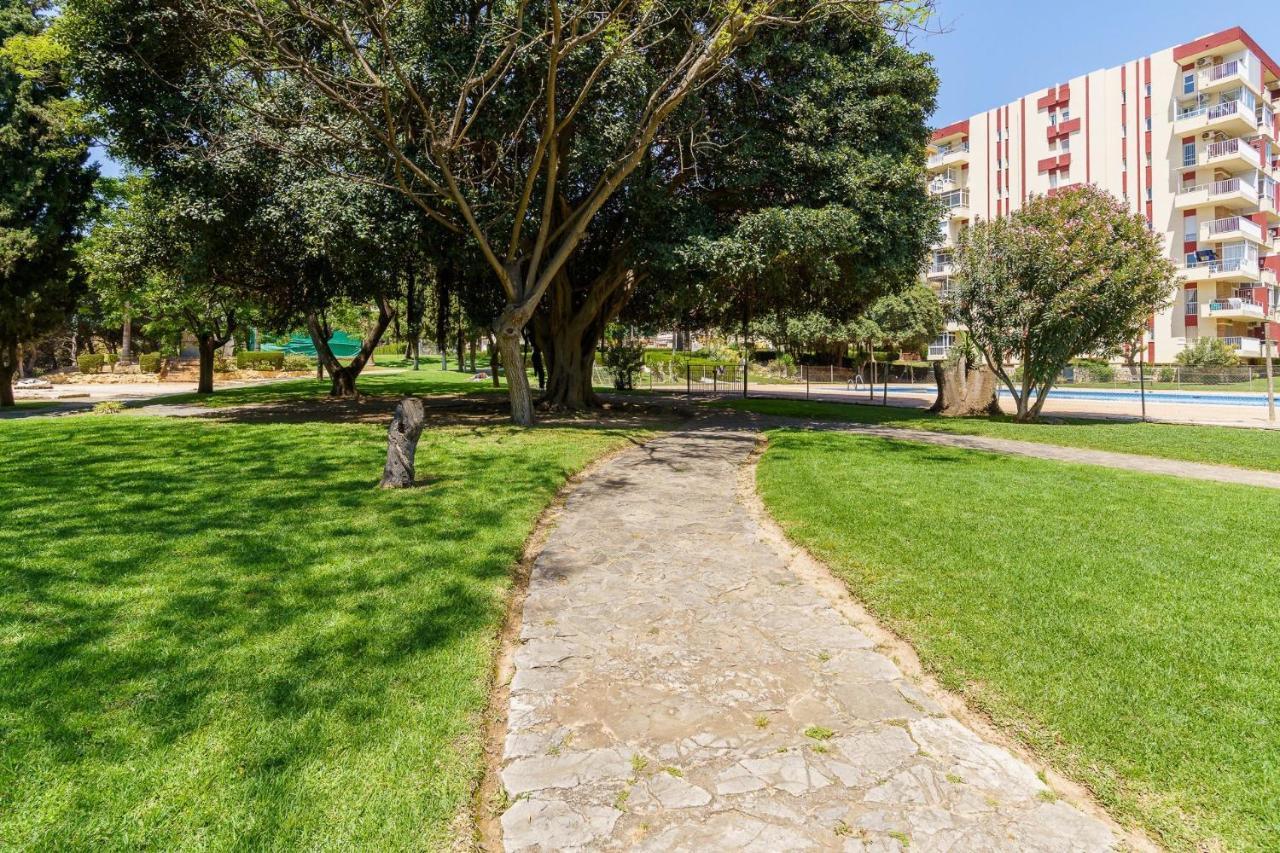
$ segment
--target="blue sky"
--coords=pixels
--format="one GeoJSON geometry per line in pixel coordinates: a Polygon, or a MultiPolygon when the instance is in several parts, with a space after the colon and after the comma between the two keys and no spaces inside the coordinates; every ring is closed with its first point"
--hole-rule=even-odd
{"type": "Polygon", "coordinates": [[[1257,2],[1228,5],[1208,0],[1063,0],[1054,4],[1043,0],[937,0],[938,20],[943,32],[915,38],[915,47],[934,54],[941,79],[939,105],[932,124],[940,127],[1089,71],[1115,66],[1202,35],[1242,25],[1271,56],[1280,58],[1280,15],[1273,3],[1257,2]]]}
{"type": "MultiPolygon", "coordinates": [[[[942,83],[934,127],[942,126],[1092,70],[1118,65],[1198,36],[1241,25],[1274,57],[1280,57],[1280,14],[1265,0],[1228,6],[1207,0],[1064,0],[1055,4],[1037,0],[937,0],[938,16],[934,28],[942,31],[916,37],[915,46],[934,55],[942,83]]],[[[117,169],[98,152],[94,153],[107,174],[117,174],[117,169]]]]}

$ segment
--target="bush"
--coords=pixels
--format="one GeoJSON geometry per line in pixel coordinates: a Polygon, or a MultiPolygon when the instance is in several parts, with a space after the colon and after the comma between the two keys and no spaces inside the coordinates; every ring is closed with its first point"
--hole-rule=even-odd
{"type": "Polygon", "coordinates": [[[1081,360],[1076,363],[1076,381],[1088,381],[1106,383],[1114,381],[1115,377],[1115,367],[1108,362],[1097,360],[1081,360]]]}
{"type": "Polygon", "coordinates": [[[1196,344],[1178,353],[1176,361],[1181,365],[1187,367],[1229,367],[1236,366],[1239,362],[1239,358],[1235,351],[1219,338],[1207,338],[1203,337],[1197,339],[1196,344]]]}
{"type": "Polygon", "coordinates": [[[221,373],[230,372],[233,368],[235,363],[233,359],[229,359],[220,352],[214,354],[214,371],[221,373]]]}
{"type": "Polygon", "coordinates": [[[282,369],[285,356],[283,352],[242,351],[235,354],[237,368],[269,371],[282,369]]]}
{"type": "Polygon", "coordinates": [[[646,355],[644,348],[638,343],[620,337],[612,339],[607,342],[601,357],[602,364],[613,374],[615,388],[620,390],[633,388],[635,375],[640,372],[645,363],[646,355]]]}
{"type": "Polygon", "coordinates": [[[383,344],[374,349],[374,358],[397,359],[403,359],[408,345],[404,343],[396,344],[383,344]]]}
{"type": "Polygon", "coordinates": [[[116,353],[109,353],[106,357],[107,364],[114,367],[119,361],[119,355],[116,353]]]}
{"type": "Polygon", "coordinates": [[[139,355],[138,360],[139,371],[142,373],[154,374],[159,372],[162,358],[161,353],[148,353],[139,355]]]}
{"type": "Polygon", "coordinates": [[[1176,373],[1175,368],[1168,366],[1163,366],[1157,369],[1156,378],[1156,382],[1167,383],[1172,383],[1176,381],[1176,373]]]}
{"type": "Polygon", "coordinates": [[[282,363],[282,369],[291,372],[311,371],[314,367],[314,362],[310,359],[301,355],[286,355],[282,363]]]}
{"type": "Polygon", "coordinates": [[[101,354],[84,354],[77,357],[77,364],[79,372],[83,374],[95,374],[101,371],[106,362],[105,356],[101,354]]]}
{"type": "Polygon", "coordinates": [[[98,415],[108,415],[120,413],[124,410],[124,403],[117,401],[103,401],[94,405],[92,409],[92,413],[98,415]]]}

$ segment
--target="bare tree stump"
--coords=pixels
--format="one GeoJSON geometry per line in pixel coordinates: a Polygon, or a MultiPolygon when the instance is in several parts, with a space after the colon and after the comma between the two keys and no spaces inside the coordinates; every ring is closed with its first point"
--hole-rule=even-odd
{"type": "Polygon", "coordinates": [[[937,399],[929,411],[943,416],[954,417],[981,415],[1001,415],[1002,411],[999,404],[997,378],[987,366],[969,367],[967,356],[962,356],[942,362],[934,362],[933,368],[938,390],[937,399]]]}
{"type": "Polygon", "coordinates": [[[417,444],[425,424],[425,413],[423,403],[416,398],[405,398],[397,406],[389,429],[387,458],[379,488],[406,488],[414,485],[414,460],[417,444]]]}

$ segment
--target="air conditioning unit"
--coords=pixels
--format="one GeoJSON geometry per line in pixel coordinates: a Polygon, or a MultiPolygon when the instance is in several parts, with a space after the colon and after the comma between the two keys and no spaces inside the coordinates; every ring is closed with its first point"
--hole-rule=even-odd
{"type": "Polygon", "coordinates": [[[1201,138],[1203,140],[1211,140],[1214,136],[1213,132],[1203,132],[1201,138]]]}
{"type": "Polygon", "coordinates": [[[1203,57],[1198,59],[1196,63],[1196,67],[1203,67],[1208,66],[1213,64],[1213,57],[1203,57]]]}

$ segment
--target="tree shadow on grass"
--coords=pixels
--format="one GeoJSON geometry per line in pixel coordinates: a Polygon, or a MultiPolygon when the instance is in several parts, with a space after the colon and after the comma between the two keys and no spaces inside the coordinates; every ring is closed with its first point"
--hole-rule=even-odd
{"type": "MultiPolygon", "coordinates": [[[[434,479],[427,489],[386,492],[373,489],[386,452],[382,426],[189,421],[117,417],[7,425],[0,463],[0,515],[10,520],[0,531],[0,630],[14,640],[0,649],[0,713],[6,721],[0,787],[11,792],[10,806],[33,813],[54,781],[76,789],[75,804],[49,832],[74,844],[77,821],[92,813],[96,824],[125,826],[129,811],[151,801],[175,764],[189,769],[203,813],[235,808],[256,785],[300,796],[289,832],[322,831],[327,804],[305,801],[300,770],[348,752],[374,764],[402,722],[442,752],[467,731],[481,694],[511,566],[538,511],[590,450],[566,451],[566,445],[599,443],[613,437],[604,424],[574,430],[470,431],[454,427],[424,434],[418,467],[434,479]],[[212,737],[220,749],[206,765],[199,756],[212,737]]],[[[194,830],[176,806],[147,828],[162,842],[194,830]]]]}

